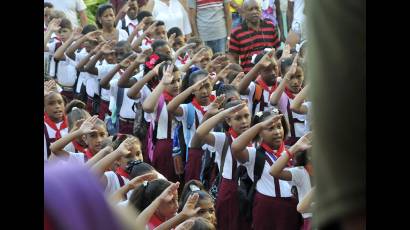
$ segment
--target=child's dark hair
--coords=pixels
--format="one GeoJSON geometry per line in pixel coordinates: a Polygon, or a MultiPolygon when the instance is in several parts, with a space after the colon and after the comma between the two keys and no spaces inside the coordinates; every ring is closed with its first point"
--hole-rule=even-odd
{"type": "Polygon", "coordinates": [[[121,144],[122,142],[128,138],[135,138],[138,142],[139,145],[141,145],[141,144],[140,140],[136,137],[128,134],[116,134],[115,136],[114,134],[112,141],[113,141],[112,146],[114,150],[118,148],[121,144]]]}
{"type": "MultiPolygon", "coordinates": [[[[229,84],[225,84],[223,85],[216,90],[216,96],[221,96],[219,95],[225,94],[226,97],[226,94],[236,93],[240,94],[239,93],[235,86],[229,84]]],[[[227,102],[229,101],[228,99],[230,98],[225,98],[225,101],[227,102]]]]}
{"type": "Polygon", "coordinates": [[[194,219],[194,225],[190,228],[193,230],[214,230],[216,229],[214,225],[206,219],[202,217],[198,217],[194,219]]]}
{"type": "Polygon", "coordinates": [[[175,34],[175,37],[183,36],[183,34],[180,28],[176,27],[173,27],[169,29],[167,33],[167,37],[169,38],[172,34],[175,34]]]}
{"type": "Polygon", "coordinates": [[[160,20],[155,21],[157,22],[156,26],[154,27],[164,26],[165,26],[165,25],[164,21],[160,20]]]}
{"type": "Polygon", "coordinates": [[[53,8],[54,7],[52,3],[48,2],[44,2],[44,8],[53,8]]]}
{"type": "Polygon", "coordinates": [[[297,166],[304,166],[308,163],[310,162],[309,156],[310,154],[309,152],[305,150],[305,151],[300,152],[296,153],[294,158],[295,162],[294,164],[295,168],[297,166]]]}
{"type": "Polygon", "coordinates": [[[168,45],[168,44],[165,40],[159,39],[155,40],[152,44],[151,47],[154,53],[155,51],[156,53],[157,48],[158,48],[168,45]]]}
{"type": "Polygon", "coordinates": [[[96,14],[96,24],[100,30],[102,28],[102,24],[99,21],[99,19],[107,9],[113,9],[114,12],[114,9],[112,5],[113,4],[106,3],[108,4],[102,4],[98,6],[96,14]]]}
{"type": "Polygon", "coordinates": [[[129,174],[129,179],[132,179],[138,176],[140,176],[144,174],[149,173],[155,170],[156,169],[149,164],[138,160],[136,160],[128,162],[126,169],[126,173],[127,171],[129,174]]]}
{"type": "Polygon", "coordinates": [[[66,28],[64,29],[68,29],[72,30],[72,25],[70,20],[66,18],[63,18],[60,23],[60,30],[66,28]]]}
{"type": "Polygon", "coordinates": [[[291,58],[286,58],[281,60],[281,64],[280,64],[282,76],[284,76],[292,64],[293,62],[293,57],[289,57],[291,58]]]}
{"type": "MultiPolygon", "coordinates": [[[[272,109],[274,110],[270,110],[262,112],[262,113],[260,116],[260,112],[256,113],[253,118],[252,126],[264,121],[272,116],[280,114],[282,114],[282,112],[281,111],[277,109],[272,109]]],[[[287,122],[284,116],[282,116],[281,119],[281,123],[284,131],[284,135],[283,138],[286,138],[288,134],[289,130],[287,122]]]]}
{"type": "Polygon", "coordinates": [[[145,182],[138,187],[133,191],[129,200],[129,204],[141,212],[151,204],[170,184],[171,186],[171,182],[161,179],[156,179],[156,180],[145,182]]]}
{"type": "Polygon", "coordinates": [[[81,119],[85,119],[85,118],[90,116],[90,114],[85,110],[86,108],[86,104],[79,100],[75,99],[68,103],[65,108],[65,112],[67,115],[69,130],[72,130],[73,126],[75,122],[81,119]]]}
{"type": "Polygon", "coordinates": [[[81,34],[84,35],[90,32],[96,31],[97,29],[97,27],[95,25],[91,24],[87,24],[82,30],[81,34]]]}
{"type": "MultiPolygon", "coordinates": [[[[206,70],[197,70],[188,75],[185,75],[182,81],[182,88],[181,92],[185,90],[197,82],[199,78],[207,77],[208,73],[206,70]]],[[[191,102],[194,96],[191,94],[185,101],[184,103],[188,103],[191,102]]]]}
{"type": "Polygon", "coordinates": [[[151,12],[147,11],[142,11],[138,13],[137,18],[138,22],[142,22],[142,20],[146,17],[150,17],[152,16],[151,12]]]}
{"type": "Polygon", "coordinates": [[[181,203],[180,207],[184,207],[190,195],[197,193],[199,195],[198,202],[196,205],[197,208],[202,200],[206,200],[208,199],[214,202],[214,201],[207,191],[203,190],[196,190],[194,191],[189,191],[184,198],[181,203]]]}

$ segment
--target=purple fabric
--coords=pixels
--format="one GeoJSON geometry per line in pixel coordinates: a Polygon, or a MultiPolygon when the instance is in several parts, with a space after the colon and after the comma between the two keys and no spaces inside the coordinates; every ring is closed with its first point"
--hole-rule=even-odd
{"type": "Polygon", "coordinates": [[[104,197],[103,189],[97,178],[88,171],[84,166],[70,164],[51,164],[45,165],[44,172],[44,210],[47,214],[54,225],[54,229],[64,230],[73,229],[79,230],[100,229],[121,230],[120,223],[115,216],[104,197]]]}

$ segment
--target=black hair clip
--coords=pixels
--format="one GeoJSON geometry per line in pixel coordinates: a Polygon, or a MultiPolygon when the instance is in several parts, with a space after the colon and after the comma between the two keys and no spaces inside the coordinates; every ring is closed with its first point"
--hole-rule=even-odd
{"type": "Polygon", "coordinates": [[[126,167],[125,171],[130,174],[134,166],[141,164],[144,161],[138,160],[132,160],[128,162],[126,167]]]}

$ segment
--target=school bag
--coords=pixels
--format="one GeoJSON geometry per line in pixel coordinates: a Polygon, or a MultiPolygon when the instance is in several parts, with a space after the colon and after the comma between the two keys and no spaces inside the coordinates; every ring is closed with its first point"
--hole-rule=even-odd
{"type": "MultiPolygon", "coordinates": [[[[159,99],[158,106],[158,110],[157,108],[155,120],[153,120],[151,121],[148,129],[147,138],[148,142],[147,143],[148,155],[151,162],[152,162],[153,158],[154,145],[156,144],[156,140],[158,124],[159,119],[164,105],[165,105],[165,101],[163,96],[161,95],[159,99]],[[156,124],[155,127],[154,129],[154,124],[156,124]]],[[[140,119],[144,119],[143,117],[140,119]]]]}
{"type": "Polygon", "coordinates": [[[118,87],[117,95],[116,100],[116,106],[111,116],[106,115],[105,121],[107,129],[108,132],[110,136],[118,133],[119,129],[119,113],[121,109],[124,95],[124,88],[122,88],[118,87]]]}
{"type": "Polygon", "coordinates": [[[144,112],[142,108],[142,104],[141,101],[137,101],[139,102],[134,102],[132,109],[135,113],[135,116],[133,128],[133,135],[137,137],[141,140],[144,140],[146,137],[149,125],[148,124],[144,117],[144,112]]]}

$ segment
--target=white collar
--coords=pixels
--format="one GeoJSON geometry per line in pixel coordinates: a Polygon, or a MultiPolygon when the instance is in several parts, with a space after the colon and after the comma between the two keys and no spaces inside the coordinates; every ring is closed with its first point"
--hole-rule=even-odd
{"type": "Polygon", "coordinates": [[[133,20],[130,19],[127,14],[126,14],[124,18],[125,20],[126,26],[129,26],[130,23],[134,24],[135,26],[139,23],[138,22],[137,18],[133,20]]]}

